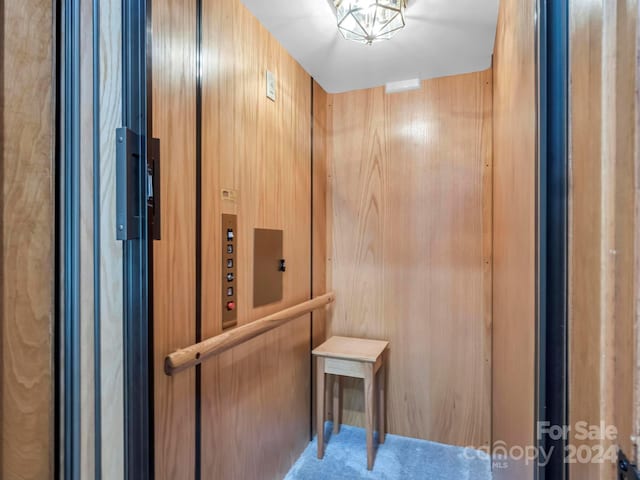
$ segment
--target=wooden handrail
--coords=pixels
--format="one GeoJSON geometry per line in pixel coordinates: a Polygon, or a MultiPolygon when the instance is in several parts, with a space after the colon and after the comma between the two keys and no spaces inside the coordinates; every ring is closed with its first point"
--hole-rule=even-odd
{"type": "Polygon", "coordinates": [[[226,332],[170,354],[165,359],[165,373],[170,376],[181,371],[202,363],[205,359],[221,353],[266,332],[274,329],[292,320],[312,311],[323,307],[334,302],[335,294],[331,292],[307,301],[226,332]]]}

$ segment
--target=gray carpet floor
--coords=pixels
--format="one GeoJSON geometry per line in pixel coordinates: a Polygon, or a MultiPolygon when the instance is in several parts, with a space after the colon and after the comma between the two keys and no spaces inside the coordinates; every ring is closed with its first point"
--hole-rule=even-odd
{"type": "Polygon", "coordinates": [[[393,435],[387,435],[384,444],[378,446],[373,471],[366,471],[366,438],[364,429],[343,425],[339,434],[331,435],[331,422],[326,422],[325,427],[325,454],[323,460],[317,460],[317,437],[308,446],[284,480],[355,480],[364,479],[399,480],[491,480],[491,458],[485,453],[474,450],[451,446],[393,435]]]}

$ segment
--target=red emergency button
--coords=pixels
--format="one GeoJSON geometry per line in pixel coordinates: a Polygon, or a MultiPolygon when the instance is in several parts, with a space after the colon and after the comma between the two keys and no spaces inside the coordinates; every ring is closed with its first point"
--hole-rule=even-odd
{"type": "Polygon", "coordinates": [[[236,306],[235,302],[233,301],[228,301],[226,305],[227,310],[230,311],[235,310],[236,306]]]}

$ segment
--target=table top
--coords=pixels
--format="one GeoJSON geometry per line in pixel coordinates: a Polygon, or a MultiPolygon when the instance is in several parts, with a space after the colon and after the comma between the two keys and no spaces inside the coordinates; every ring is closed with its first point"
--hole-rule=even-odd
{"type": "Polygon", "coordinates": [[[360,361],[367,362],[375,362],[389,345],[388,341],[373,340],[338,336],[333,336],[312,351],[313,355],[318,356],[360,361]]]}

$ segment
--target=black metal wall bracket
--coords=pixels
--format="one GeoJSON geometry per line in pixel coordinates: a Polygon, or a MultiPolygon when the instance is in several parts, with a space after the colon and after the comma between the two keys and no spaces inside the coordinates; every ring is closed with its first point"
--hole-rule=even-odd
{"type": "Polygon", "coordinates": [[[140,219],[138,215],[139,185],[142,150],[142,138],[130,129],[123,127],[116,130],[116,234],[118,240],[130,240],[140,238],[140,219]]]}
{"type": "Polygon", "coordinates": [[[118,240],[130,240],[140,238],[140,217],[138,216],[140,175],[144,171],[146,175],[146,192],[152,238],[159,241],[161,235],[160,206],[160,140],[151,138],[148,144],[147,165],[143,165],[144,138],[124,126],[116,130],[116,205],[116,234],[118,240]]]}
{"type": "Polygon", "coordinates": [[[153,240],[161,240],[161,192],[160,171],[160,140],[155,138],[151,138],[148,144],[147,185],[148,185],[147,198],[147,202],[151,224],[150,229],[153,240]]]}
{"type": "Polygon", "coordinates": [[[618,452],[618,472],[617,476],[618,480],[640,480],[640,472],[638,469],[637,465],[632,464],[620,449],[618,452]]]}

